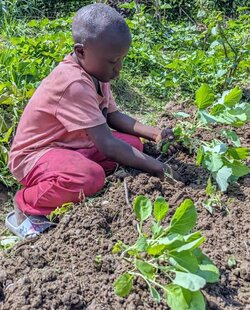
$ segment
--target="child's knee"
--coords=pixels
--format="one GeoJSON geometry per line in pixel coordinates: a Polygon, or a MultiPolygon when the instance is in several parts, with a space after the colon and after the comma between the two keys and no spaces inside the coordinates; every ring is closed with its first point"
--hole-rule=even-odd
{"type": "Polygon", "coordinates": [[[64,179],[59,180],[61,186],[65,188],[65,191],[73,192],[78,193],[82,192],[86,197],[93,195],[102,189],[105,183],[105,173],[102,167],[94,163],[94,165],[92,164],[87,170],[86,167],[82,173],[79,171],[77,175],[72,175],[70,176],[70,180],[64,179]]]}

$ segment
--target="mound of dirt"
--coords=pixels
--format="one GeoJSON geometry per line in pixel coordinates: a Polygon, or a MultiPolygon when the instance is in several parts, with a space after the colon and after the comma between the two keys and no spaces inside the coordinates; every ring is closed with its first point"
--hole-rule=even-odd
{"type": "MultiPolygon", "coordinates": [[[[203,169],[194,165],[194,157],[181,151],[170,163],[182,176],[183,182],[170,183],[134,170],[119,170],[113,175],[108,177],[106,189],[103,195],[78,206],[69,214],[64,216],[57,227],[37,239],[30,241],[24,241],[18,244],[10,251],[0,253],[0,309],[21,309],[25,310],[34,309],[49,309],[130,310],[169,309],[164,302],[158,304],[153,301],[144,282],[138,279],[134,284],[134,289],[128,298],[120,298],[115,295],[113,289],[113,282],[127,267],[126,263],[120,260],[117,255],[112,254],[112,247],[119,239],[129,244],[137,240],[136,220],[130,205],[136,195],[143,194],[153,199],[159,195],[170,201],[170,216],[179,204],[186,198],[190,198],[196,203],[198,214],[198,221],[197,228],[201,230],[207,239],[202,247],[205,254],[212,258],[221,271],[220,283],[207,286],[203,292],[207,299],[207,309],[230,309],[247,310],[250,304],[250,255],[249,251],[250,243],[250,176],[246,177],[236,184],[230,187],[228,193],[222,196],[222,201],[226,207],[222,209],[216,207],[212,216],[201,204],[206,198],[204,189],[208,175],[203,169]],[[128,189],[125,195],[124,183],[128,189]],[[235,261],[233,265],[229,263],[230,259],[235,261]]],[[[241,136],[244,145],[249,145],[249,128],[241,129],[241,136]]],[[[150,142],[145,148],[148,153],[156,157],[159,153],[150,142]]]]}

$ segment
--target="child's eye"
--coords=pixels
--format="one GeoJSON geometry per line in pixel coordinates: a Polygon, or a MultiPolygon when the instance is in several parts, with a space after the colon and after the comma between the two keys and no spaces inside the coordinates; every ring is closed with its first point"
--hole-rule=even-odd
{"type": "Polygon", "coordinates": [[[111,64],[116,64],[117,61],[113,61],[109,60],[108,62],[111,64]]]}

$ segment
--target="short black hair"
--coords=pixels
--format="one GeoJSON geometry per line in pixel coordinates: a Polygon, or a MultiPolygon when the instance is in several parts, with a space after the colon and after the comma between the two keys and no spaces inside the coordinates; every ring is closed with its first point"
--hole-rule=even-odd
{"type": "Polygon", "coordinates": [[[107,5],[100,3],[96,3],[85,6],[79,10],[77,12],[73,20],[72,31],[73,39],[75,43],[85,44],[89,41],[93,41],[101,37],[104,33],[109,32],[114,32],[121,36],[130,36],[130,32],[129,28],[124,19],[115,9],[107,5]]]}

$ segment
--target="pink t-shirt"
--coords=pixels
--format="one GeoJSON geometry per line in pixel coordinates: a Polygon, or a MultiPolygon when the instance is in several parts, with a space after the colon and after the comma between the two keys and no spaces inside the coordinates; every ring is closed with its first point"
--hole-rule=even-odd
{"type": "Polygon", "coordinates": [[[103,97],[98,95],[93,81],[90,75],[76,63],[71,55],[67,55],[64,59],[41,83],[28,103],[23,112],[22,116],[18,125],[17,130],[9,155],[9,161],[8,165],[10,170],[19,181],[23,179],[34,166],[40,157],[48,151],[54,148],[61,148],[74,149],[89,148],[93,146],[93,142],[87,136],[85,129],[97,126],[105,123],[106,119],[102,112],[105,107],[108,114],[117,110],[116,104],[113,98],[109,83],[99,83],[103,97]]]}

